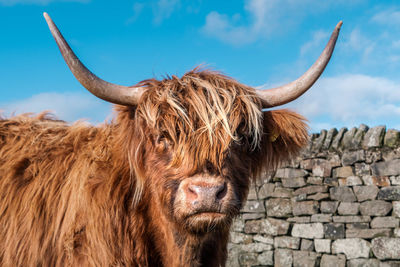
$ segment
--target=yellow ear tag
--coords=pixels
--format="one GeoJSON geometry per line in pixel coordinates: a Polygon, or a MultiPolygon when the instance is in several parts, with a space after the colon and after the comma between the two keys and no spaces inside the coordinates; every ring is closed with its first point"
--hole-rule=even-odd
{"type": "Polygon", "coordinates": [[[269,139],[270,139],[271,142],[275,142],[280,135],[278,131],[277,132],[275,128],[270,135],[269,139]]]}

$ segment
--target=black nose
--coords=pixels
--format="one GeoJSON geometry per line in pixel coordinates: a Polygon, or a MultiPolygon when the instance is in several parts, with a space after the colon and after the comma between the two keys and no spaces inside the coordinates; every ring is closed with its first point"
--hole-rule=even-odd
{"type": "Polygon", "coordinates": [[[216,183],[207,183],[201,182],[203,183],[193,183],[188,186],[187,194],[189,195],[192,200],[197,202],[204,203],[213,203],[217,202],[221,200],[225,197],[227,192],[227,188],[226,183],[222,182],[216,183]]]}

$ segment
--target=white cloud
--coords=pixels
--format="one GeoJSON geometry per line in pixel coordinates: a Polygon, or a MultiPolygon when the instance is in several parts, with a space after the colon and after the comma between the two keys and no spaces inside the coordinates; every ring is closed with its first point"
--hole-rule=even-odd
{"type": "Polygon", "coordinates": [[[308,42],[303,45],[300,50],[300,54],[303,56],[316,48],[320,48],[318,47],[322,44],[320,43],[326,43],[329,37],[329,33],[324,31],[321,31],[321,30],[314,33],[312,39],[308,42]]]}
{"type": "Polygon", "coordinates": [[[392,25],[396,25],[400,26],[400,10],[390,9],[388,9],[380,12],[374,15],[371,20],[374,22],[376,22],[382,24],[392,25]]]}
{"type": "Polygon", "coordinates": [[[336,125],[347,126],[357,125],[362,123],[366,123],[372,126],[378,124],[386,124],[393,127],[400,124],[400,81],[396,81],[381,77],[377,77],[359,74],[348,74],[327,78],[322,78],[304,95],[297,100],[286,106],[294,109],[310,120],[312,129],[330,128],[336,125]]]}
{"type": "Polygon", "coordinates": [[[85,119],[95,123],[103,122],[111,112],[111,105],[89,94],[72,92],[61,93],[49,92],[47,93],[41,93],[25,99],[10,103],[0,103],[0,110],[2,110],[6,116],[10,116],[15,113],[16,114],[29,113],[29,112],[38,113],[44,111],[49,111],[54,114],[57,118],[71,122],[80,119],[85,119]]]}
{"type": "MultiPolygon", "coordinates": [[[[156,25],[160,25],[164,20],[169,18],[175,11],[181,7],[181,0],[150,0],[152,1],[140,2],[135,2],[133,6],[133,14],[127,21],[127,23],[131,23],[135,21],[143,12],[147,8],[152,10],[153,16],[153,23],[156,25]]],[[[192,7],[189,4],[188,7],[192,7]]]]}
{"type": "Polygon", "coordinates": [[[45,5],[56,2],[72,2],[87,3],[91,1],[89,0],[0,0],[0,5],[11,6],[19,4],[23,4],[40,5],[45,5]]]}

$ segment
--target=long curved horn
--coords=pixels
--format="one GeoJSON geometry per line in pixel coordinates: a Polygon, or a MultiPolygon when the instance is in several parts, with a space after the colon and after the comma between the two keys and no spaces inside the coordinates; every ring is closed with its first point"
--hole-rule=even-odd
{"type": "Polygon", "coordinates": [[[44,16],[54,38],[66,63],[78,81],[89,91],[96,96],[106,101],[116,104],[126,105],[128,106],[137,104],[144,89],[140,87],[130,87],[113,84],[103,80],[96,76],[88,69],[84,66],[72,50],[48,14],[44,12],[44,16]]]}
{"type": "Polygon", "coordinates": [[[261,99],[263,108],[268,108],[277,106],[285,104],[292,101],[296,99],[308,90],[317,80],[320,76],[324,70],[330,59],[334,49],[339,33],[340,29],[342,25],[342,21],[340,21],[335,28],[332,34],[328,43],[323,51],[315,63],[300,77],[296,80],[282,86],[266,90],[257,90],[257,93],[261,99]]]}

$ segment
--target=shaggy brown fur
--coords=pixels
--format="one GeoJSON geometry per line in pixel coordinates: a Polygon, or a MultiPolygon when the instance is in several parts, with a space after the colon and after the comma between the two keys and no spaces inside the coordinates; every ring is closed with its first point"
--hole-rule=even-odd
{"type": "Polygon", "coordinates": [[[147,89],[137,107],[116,106],[116,118],[113,122],[95,127],[79,122],[71,125],[49,118],[45,113],[33,118],[25,115],[7,119],[0,119],[0,266],[225,266],[226,248],[231,220],[238,212],[247,195],[250,178],[256,179],[264,169],[274,168],[282,161],[297,153],[307,140],[306,128],[301,116],[286,110],[261,112],[259,100],[253,89],[220,74],[208,71],[195,70],[187,73],[180,79],[174,76],[160,81],[150,79],[139,84],[147,89]],[[214,220],[204,224],[184,218],[184,211],[175,206],[176,190],[180,183],[188,177],[199,174],[223,177],[231,186],[234,199],[226,205],[226,218],[220,221],[214,220]]]}

